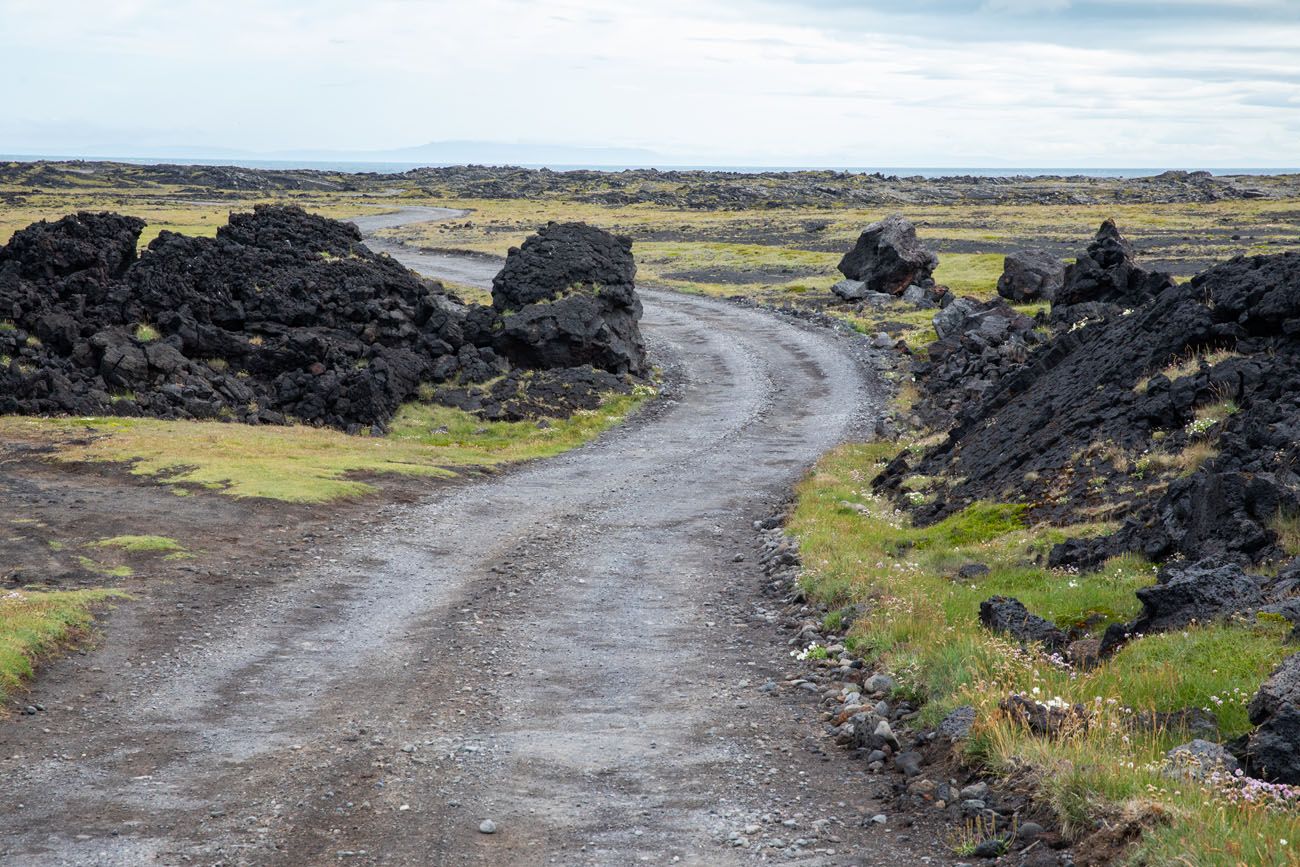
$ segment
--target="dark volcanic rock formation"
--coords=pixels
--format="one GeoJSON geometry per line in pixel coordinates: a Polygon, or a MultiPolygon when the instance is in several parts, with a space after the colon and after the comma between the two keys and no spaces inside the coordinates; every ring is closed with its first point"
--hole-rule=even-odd
{"type": "MultiPolygon", "coordinates": [[[[610,385],[617,374],[642,371],[630,253],[624,243],[597,244],[600,230],[586,230],[586,245],[544,245],[545,257],[502,272],[501,295],[522,304],[516,325],[492,329],[492,308],[469,308],[435,282],[423,280],[390,258],[370,252],[355,227],[288,207],[266,206],[235,216],[210,239],[163,232],[137,260],[135,250],[143,222],[127,216],[83,213],[23,229],[0,252],[0,412],[140,415],[282,424],[290,418],[352,430],[381,425],[426,382],[476,383],[508,373],[510,365],[492,346],[499,340],[519,363],[550,367],[601,367],[607,376],[571,374],[565,382],[610,385]]],[[[508,415],[544,404],[565,412],[590,403],[590,388],[577,390],[574,404],[556,400],[558,377],[549,377],[536,401],[523,394],[542,379],[515,378],[516,393],[491,400],[487,409],[508,415]]]]}
{"type": "Polygon", "coordinates": [[[284,422],[286,415],[348,429],[383,423],[429,374],[432,361],[460,348],[463,305],[437,285],[421,280],[400,265],[365,248],[355,227],[310,215],[296,208],[260,207],[252,214],[238,214],[212,238],[192,238],[164,231],[136,261],[135,247],[143,222],[110,214],[81,214],[21,230],[0,253],[0,317],[12,325],[0,334],[0,352],[11,360],[0,379],[0,412],[151,415],[180,418],[227,418],[253,422],[284,422]]]}
{"type": "Polygon", "coordinates": [[[1056,322],[1074,322],[1089,318],[1103,318],[1119,310],[1136,308],[1146,303],[1173,284],[1172,278],[1165,273],[1145,271],[1135,264],[1133,247],[1122,236],[1113,221],[1108,219],[1101,226],[1085,252],[1075,263],[1066,267],[1063,282],[1053,298],[1052,319],[1056,322]]]}
{"type": "Polygon", "coordinates": [[[1052,623],[1028,611],[1021,602],[1013,597],[994,596],[980,603],[979,620],[990,631],[1009,635],[1023,643],[1037,643],[1052,651],[1062,650],[1068,642],[1066,634],[1052,623]]]}
{"type": "Polygon", "coordinates": [[[885,219],[869,225],[861,234],[852,250],[843,257],[838,268],[848,280],[863,282],[865,291],[897,295],[903,293],[911,284],[926,285],[938,263],[938,257],[923,246],[916,236],[915,227],[899,215],[891,215],[885,219]]]}
{"type": "MultiPolygon", "coordinates": [[[[1053,552],[1052,565],[1093,566],[1113,554],[1136,549],[1157,560],[1178,553],[1193,562],[1211,556],[1257,562],[1280,555],[1271,524],[1279,513],[1300,509],[1300,407],[1293,397],[1300,392],[1300,254],[1239,258],[1205,272],[1184,286],[1171,286],[1127,315],[1060,333],[990,387],[984,400],[965,406],[946,442],[926,453],[913,470],[928,476],[957,476],[961,479],[933,503],[916,508],[920,521],[938,519],[976,500],[1035,502],[1033,518],[1070,523],[1105,509],[1127,519],[1117,535],[1101,540],[1069,543],[1053,552]],[[1174,457],[1190,443],[1205,439],[1217,449],[1182,474],[1144,469],[1152,452],[1174,457]],[[1215,359],[1169,379],[1162,372],[1171,362],[1218,349],[1215,359]],[[1216,407],[1219,413],[1198,421],[1197,411],[1216,407]]],[[[880,481],[886,489],[900,480],[907,468],[899,468],[880,481]]]]}
{"type": "Polygon", "coordinates": [[[1052,301],[1063,284],[1066,266],[1061,259],[1049,252],[1041,250],[1016,251],[1005,257],[1003,274],[998,278],[997,293],[1015,304],[1043,300],[1052,301]]]}
{"type": "Polygon", "coordinates": [[[1285,660],[1273,673],[1250,702],[1248,709],[1250,721],[1258,727],[1249,737],[1247,748],[1248,766],[1253,774],[1272,781],[1300,786],[1300,653],[1285,660]]]}
{"type": "Polygon", "coordinates": [[[1126,624],[1111,624],[1105,633],[1100,650],[1102,656],[1111,653],[1132,636],[1184,628],[1194,623],[1207,624],[1237,615],[1248,616],[1260,609],[1266,598],[1263,578],[1247,574],[1240,565],[1205,562],[1162,569],[1156,584],[1135,591],[1144,608],[1136,619],[1126,624]]]}
{"type": "Polygon", "coordinates": [[[496,349],[514,362],[531,367],[551,368],[590,365],[609,372],[639,375],[646,373],[646,356],[638,325],[643,310],[634,289],[635,269],[630,240],[582,223],[550,224],[519,247],[510,249],[504,268],[493,281],[493,306],[500,316],[490,327],[496,349]]]}
{"type": "Polygon", "coordinates": [[[1034,320],[1014,310],[999,297],[983,303],[963,296],[952,301],[934,317],[935,330],[940,339],[927,346],[926,360],[913,365],[924,394],[914,410],[926,425],[939,429],[949,426],[964,408],[976,404],[997,387],[1002,378],[1024,362],[1032,349],[1045,339],[1036,331],[1034,320]]]}

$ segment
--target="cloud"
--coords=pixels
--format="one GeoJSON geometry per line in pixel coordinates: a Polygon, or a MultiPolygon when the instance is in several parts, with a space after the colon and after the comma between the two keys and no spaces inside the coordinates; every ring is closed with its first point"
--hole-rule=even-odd
{"type": "Polygon", "coordinates": [[[1265,0],[914,0],[908,5],[880,0],[662,0],[638,5],[615,0],[475,0],[314,0],[198,2],[194,0],[63,0],[0,0],[0,74],[8,85],[0,135],[6,149],[67,150],[113,139],[138,145],[203,144],[265,150],[389,148],[453,139],[645,147],[691,161],[738,164],[941,165],[1012,164],[1239,164],[1292,162],[1300,70],[1300,3],[1265,0]]]}

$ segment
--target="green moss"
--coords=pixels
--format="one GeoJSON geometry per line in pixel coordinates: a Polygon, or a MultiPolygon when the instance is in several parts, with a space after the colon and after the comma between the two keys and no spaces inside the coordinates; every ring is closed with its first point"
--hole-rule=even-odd
{"type": "Polygon", "coordinates": [[[577,412],[571,418],[550,420],[549,427],[532,422],[487,422],[456,409],[412,403],[399,410],[386,437],[351,436],[332,430],[300,426],[261,426],[116,417],[85,419],[0,418],[0,434],[47,444],[51,438],[61,441],[55,459],[71,461],[108,461],[130,463],[132,472],[171,485],[186,485],[215,490],[235,497],[259,497],[295,502],[320,502],[372,493],[376,488],[357,474],[395,474],[451,478],[460,467],[486,468],[554,455],[586,442],[621,421],[654,391],[640,388],[635,394],[610,396],[597,410],[577,412]]]}
{"type": "Polygon", "coordinates": [[[121,535],[90,543],[92,547],[113,548],[131,553],[182,553],[186,550],[175,540],[168,537],[152,535],[121,535]]]}
{"type": "Polygon", "coordinates": [[[125,565],[106,565],[84,556],[80,556],[78,561],[82,568],[87,571],[108,577],[117,578],[130,578],[134,573],[130,567],[125,565]]]}

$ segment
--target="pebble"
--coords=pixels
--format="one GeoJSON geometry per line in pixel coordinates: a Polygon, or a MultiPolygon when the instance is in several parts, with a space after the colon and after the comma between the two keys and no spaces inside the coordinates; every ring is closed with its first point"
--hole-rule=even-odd
{"type": "Polygon", "coordinates": [[[879,825],[883,825],[887,823],[887,816],[884,814],[876,814],[870,818],[871,823],[879,825]]]}
{"type": "Polygon", "coordinates": [[[988,787],[986,783],[978,782],[965,787],[960,790],[960,796],[962,800],[981,800],[985,799],[988,793],[988,787]]]}
{"type": "Polygon", "coordinates": [[[480,824],[478,829],[480,833],[488,835],[497,833],[497,824],[492,819],[485,819],[480,824]]]}
{"type": "Polygon", "coordinates": [[[887,720],[881,720],[873,733],[880,738],[894,750],[898,750],[900,746],[897,738],[887,720]]]}

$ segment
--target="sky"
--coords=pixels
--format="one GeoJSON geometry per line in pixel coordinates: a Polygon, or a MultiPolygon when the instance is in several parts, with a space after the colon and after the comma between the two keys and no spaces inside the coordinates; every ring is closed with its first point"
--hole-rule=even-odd
{"type": "Polygon", "coordinates": [[[646,149],[661,163],[763,166],[1300,167],[1300,0],[527,0],[0,0],[0,75],[6,95],[0,117],[0,153],[220,156],[231,150],[283,155],[328,151],[380,151],[450,140],[646,149]]]}

